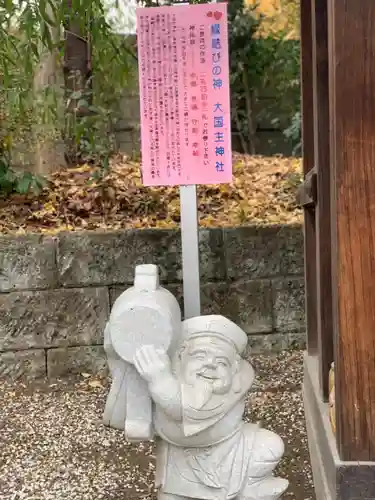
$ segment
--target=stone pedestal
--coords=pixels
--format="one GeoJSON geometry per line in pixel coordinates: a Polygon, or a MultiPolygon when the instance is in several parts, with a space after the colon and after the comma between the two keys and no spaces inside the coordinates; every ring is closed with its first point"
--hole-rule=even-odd
{"type": "Polygon", "coordinates": [[[330,426],[328,403],[322,403],[319,388],[318,358],[306,354],[304,364],[304,384],[303,389],[306,421],[311,461],[313,472],[316,495],[317,500],[375,500],[375,462],[342,462],[338,455],[335,437],[330,426]]]}

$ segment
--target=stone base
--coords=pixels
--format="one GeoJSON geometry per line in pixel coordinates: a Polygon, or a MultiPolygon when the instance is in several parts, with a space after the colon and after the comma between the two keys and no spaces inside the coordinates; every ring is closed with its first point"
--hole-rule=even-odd
{"type": "Polygon", "coordinates": [[[319,387],[319,381],[318,362],[317,358],[306,354],[304,362],[304,382],[303,391],[306,421],[311,462],[312,466],[316,496],[316,500],[360,500],[375,500],[375,462],[344,462],[339,459],[335,437],[331,428],[328,412],[328,404],[322,402],[319,387]]]}

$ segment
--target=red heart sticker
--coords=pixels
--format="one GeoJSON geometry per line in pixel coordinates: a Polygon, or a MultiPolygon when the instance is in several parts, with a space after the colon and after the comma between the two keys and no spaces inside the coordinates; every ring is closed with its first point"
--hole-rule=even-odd
{"type": "Polygon", "coordinates": [[[220,20],[222,16],[222,13],[218,11],[215,11],[214,16],[214,17],[216,20],[220,20]]]}
{"type": "Polygon", "coordinates": [[[212,17],[213,16],[213,12],[211,11],[210,10],[207,14],[207,17],[212,17]]]}

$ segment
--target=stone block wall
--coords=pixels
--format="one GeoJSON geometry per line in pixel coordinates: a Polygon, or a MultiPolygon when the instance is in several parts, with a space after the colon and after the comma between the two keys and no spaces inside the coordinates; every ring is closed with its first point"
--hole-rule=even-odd
{"type": "MultiPolygon", "coordinates": [[[[0,238],[0,378],[39,377],[56,377],[83,372],[102,372],[106,370],[106,361],[102,345],[104,327],[114,300],[127,287],[132,285],[135,264],[154,263],[159,265],[162,283],[182,301],[182,282],[180,231],[148,229],[92,233],[62,233],[56,237],[33,235],[0,238]]],[[[201,288],[203,313],[221,313],[236,321],[249,334],[249,345],[253,350],[278,349],[304,345],[305,335],[303,261],[303,237],[301,226],[274,226],[270,227],[245,227],[229,229],[201,229],[200,234],[201,288]]]]}

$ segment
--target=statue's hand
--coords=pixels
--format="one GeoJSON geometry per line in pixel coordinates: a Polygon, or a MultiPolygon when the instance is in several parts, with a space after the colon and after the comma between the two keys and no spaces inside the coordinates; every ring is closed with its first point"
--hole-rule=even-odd
{"type": "Polygon", "coordinates": [[[138,349],[133,359],[134,365],[141,376],[149,383],[154,381],[165,373],[170,373],[170,360],[168,356],[164,351],[156,349],[151,345],[145,345],[138,349]]]}

